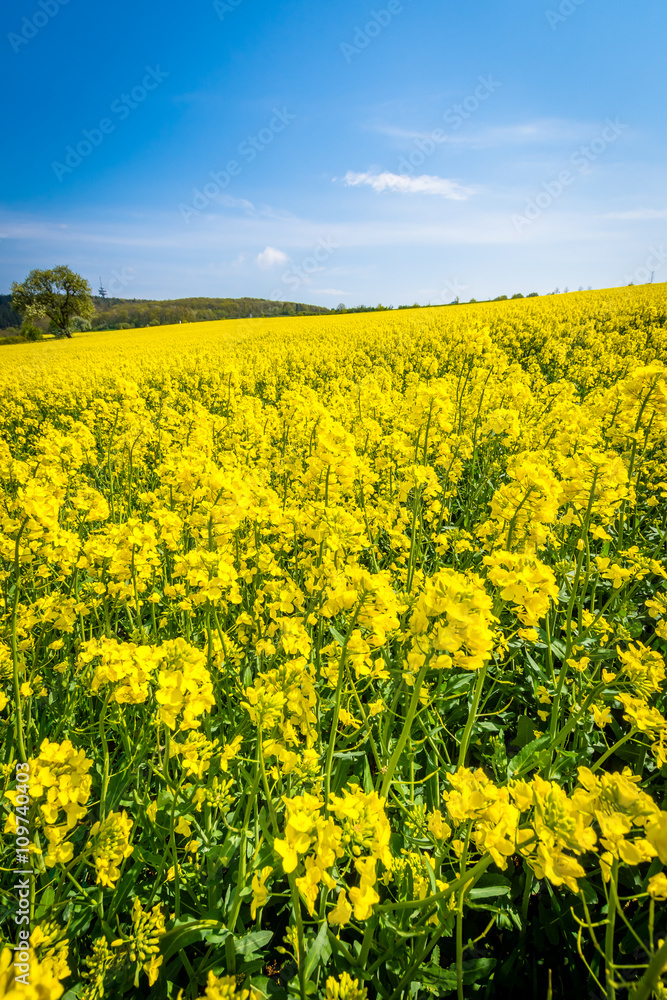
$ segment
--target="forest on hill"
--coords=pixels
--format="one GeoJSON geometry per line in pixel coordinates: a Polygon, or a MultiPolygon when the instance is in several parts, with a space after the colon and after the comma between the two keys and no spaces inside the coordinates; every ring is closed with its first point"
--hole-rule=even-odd
{"type": "MultiPolygon", "coordinates": [[[[111,297],[93,296],[96,312],[91,321],[91,328],[97,330],[112,330],[208,321],[254,317],[268,317],[328,314],[332,311],[324,307],[294,302],[283,302],[254,298],[190,298],[174,300],[131,300],[111,297]]],[[[11,295],[0,295],[0,328],[6,337],[18,333],[23,318],[13,309],[11,295]]],[[[36,323],[48,330],[47,320],[36,323]]]]}
{"type": "Polygon", "coordinates": [[[255,317],[267,317],[328,314],[331,310],[324,307],[292,302],[283,302],[254,298],[190,298],[160,301],[148,300],[128,300],[93,296],[97,314],[92,321],[92,329],[122,329],[175,324],[255,317]]]}

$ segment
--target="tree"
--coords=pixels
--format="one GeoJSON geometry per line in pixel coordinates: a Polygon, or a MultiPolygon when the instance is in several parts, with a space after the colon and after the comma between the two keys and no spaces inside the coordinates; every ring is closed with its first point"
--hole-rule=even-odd
{"type": "Polygon", "coordinates": [[[91,297],[92,290],[87,280],[70,270],[67,266],[62,265],[50,270],[32,270],[23,283],[12,283],[12,305],[15,310],[30,320],[45,316],[50,319],[57,336],[71,338],[72,334],[72,319],[77,316],[85,318],[95,316],[95,307],[91,297]]]}

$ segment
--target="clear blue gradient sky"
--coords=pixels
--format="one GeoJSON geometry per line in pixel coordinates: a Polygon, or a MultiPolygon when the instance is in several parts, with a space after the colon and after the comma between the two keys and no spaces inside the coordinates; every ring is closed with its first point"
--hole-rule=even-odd
{"type": "Polygon", "coordinates": [[[144,0],[101,4],[75,0],[5,0],[1,13],[3,152],[0,162],[0,292],[32,269],[65,263],[122,297],[262,296],[328,305],[435,303],[566,288],[600,287],[667,278],[667,141],[664,69],[667,11],[664,0],[635,4],[582,0],[312,0],[144,0]]]}

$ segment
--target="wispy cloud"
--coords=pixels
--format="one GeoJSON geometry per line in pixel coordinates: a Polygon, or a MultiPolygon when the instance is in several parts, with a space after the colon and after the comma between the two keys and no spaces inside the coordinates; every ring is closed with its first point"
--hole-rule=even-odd
{"type": "MultiPolygon", "coordinates": [[[[445,121],[445,128],[440,127],[439,143],[479,149],[513,146],[559,145],[565,142],[574,142],[589,136],[595,125],[591,123],[555,118],[547,118],[480,128],[468,127],[464,129],[459,126],[455,129],[445,121]]],[[[402,143],[410,143],[420,140],[430,140],[433,136],[433,131],[398,127],[382,123],[366,126],[369,131],[395,139],[402,143]]]]}
{"type": "Polygon", "coordinates": [[[667,209],[642,208],[640,209],[631,210],[607,213],[600,218],[616,220],[641,221],[646,221],[660,219],[667,219],[667,209]]]}
{"type": "Polygon", "coordinates": [[[288,262],[289,258],[284,252],[271,246],[267,246],[264,251],[257,255],[256,262],[259,267],[265,269],[270,269],[278,265],[283,266],[288,262]]]}
{"type": "Polygon", "coordinates": [[[378,193],[387,191],[404,194],[421,194],[436,195],[452,200],[465,200],[473,193],[472,189],[468,188],[448,179],[430,175],[412,176],[387,172],[377,173],[348,171],[343,180],[346,186],[369,186],[378,193]]]}
{"type": "Polygon", "coordinates": [[[249,212],[253,213],[256,211],[253,203],[247,199],[239,198],[235,198],[232,196],[224,193],[217,196],[215,200],[226,207],[231,208],[241,208],[249,212]]]}

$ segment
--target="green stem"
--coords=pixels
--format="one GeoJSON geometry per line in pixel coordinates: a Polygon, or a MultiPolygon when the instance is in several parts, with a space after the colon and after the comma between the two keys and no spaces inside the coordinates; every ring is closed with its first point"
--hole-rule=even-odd
{"type": "Polygon", "coordinates": [[[665,940],[659,950],[653,957],[641,980],[630,995],[630,1000],[648,1000],[652,991],[654,986],[658,983],[662,971],[667,962],[667,940],[665,940]]]}
{"type": "MultiPolygon", "coordinates": [[[[391,995],[389,1000],[396,1000],[402,994],[405,987],[409,985],[416,970],[421,967],[426,957],[432,950],[445,932],[446,925],[441,922],[430,940],[425,942],[417,952],[417,956],[408,969],[397,987],[391,995]]],[[[471,881],[476,881],[477,877],[483,873],[491,862],[491,857],[487,856],[466,874],[463,878],[452,884],[445,895],[450,895],[459,888],[461,883],[466,884],[471,881]]],[[[409,901],[404,905],[414,907],[418,901],[409,901]]],[[[431,899],[444,897],[442,892],[436,897],[431,897],[431,899]]]]}
{"type": "Polygon", "coordinates": [[[259,759],[262,782],[267,802],[267,806],[271,820],[275,836],[278,836],[279,830],[278,822],[268,781],[265,764],[261,726],[261,722],[258,731],[259,759]]]}
{"type": "MultiPolygon", "coordinates": [[[[458,894],[457,916],[456,923],[456,964],[457,986],[457,996],[458,1000],[464,1000],[463,984],[463,905],[467,882],[464,882],[458,894]]],[[[472,827],[472,820],[468,822],[464,849],[461,857],[460,870],[460,878],[463,880],[467,863],[470,835],[472,827]]]]}
{"type": "Polygon", "coordinates": [[[463,876],[458,878],[445,889],[431,896],[420,899],[407,900],[393,903],[376,905],[374,909],[374,913],[392,913],[399,910],[406,909],[415,910],[431,906],[439,901],[448,899],[464,885],[472,880],[476,881],[478,877],[483,874],[493,861],[491,856],[487,855],[478,862],[463,876]]]}
{"type": "Polygon", "coordinates": [[[526,934],[528,922],[528,911],[534,878],[532,870],[525,864],[525,881],[522,899],[521,912],[521,937],[524,938],[526,934]]]}
{"type": "Polygon", "coordinates": [[[341,650],[338,675],[338,679],[335,697],[334,712],[332,720],[326,759],[324,787],[325,791],[325,807],[330,798],[331,778],[334,748],[336,739],[345,670],[345,664],[349,640],[355,627],[364,601],[363,596],[358,603],[346,633],[341,650]]]}
{"type": "Polygon", "coordinates": [[[608,906],[605,941],[605,978],[608,1000],[615,1000],[616,994],[614,979],[614,940],[617,898],[616,887],[618,872],[618,859],[613,860],[609,889],[608,906]]]}
{"type": "Polygon", "coordinates": [[[20,590],[20,539],[29,520],[26,516],[18,532],[15,544],[14,569],[16,578],[12,612],[11,636],[13,669],[13,683],[15,703],[15,727],[19,758],[22,763],[26,763],[27,759],[23,731],[23,720],[21,708],[21,700],[18,664],[17,619],[18,602],[20,590]]]}
{"type": "Polygon", "coordinates": [[[374,915],[367,920],[363,938],[362,945],[357,964],[362,969],[367,969],[369,952],[374,941],[375,934],[375,930],[377,926],[377,917],[374,915]]]}
{"type": "Polygon", "coordinates": [[[105,820],[105,805],[110,773],[110,760],[105,728],[105,717],[110,695],[111,694],[107,694],[100,714],[99,725],[99,734],[104,757],[102,783],[100,795],[99,816],[100,824],[105,820]]]}
{"type": "Polygon", "coordinates": [[[461,743],[458,764],[458,768],[464,768],[472,731],[476,718],[479,707],[482,691],[488,668],[488,660],[478,673],[471,707],[461,743]]]}
{"type": "Polygon", "coordinates": [[[636,728],[634,726],[628,733],[619,740],[598,759],[590,768],[593,772],[599,769],[610,756],[621,746],[633,737],[636,732],[636,728]]]}
{"type": "Polygon", "coordinates": [[[241,831],[241,839],[236,890],[230,915],[227,924],[229,931],[233,933],[242,902],[241,894],[245,886],[246,856],[246,842],[251,811],[254,805],[255,797],[261,777],[260,756],[260,747],[258,742],[258,756],[254,781],[248,795],[243,824],[241,831]]]}
{"type": "Polygon", "coordinates": [[[413,503],[412,515],[411,538],[411,542],[408,565],[406,588],[407,593],[410,593],[412,585],[416,557],[417,535],[416,526],[417,512],[421,498],[419,487],[415,487],[415,495],[413,503]]]}
{"type": "Polygon", "coordinates": [[[410,733],[419,702],[420,691],[428,670],[428,660],[422,667],[418,676],[415,681],[413,693],[401,734],[398,740],[387,766],[380,793],[381,797],[386,799],[397,766],[410,733]]]}
{"type": "Polygon", "coordinates": [[[301,915],[301,902],[294,875],[291,872],[288,876],[292,898],[292,902],[297,930],[298,952],[298,966],[299,984],[301,1000],[306,1000],[307,996],[306,985],[305,964],[306,960],[303,923],[301,915]]]}

